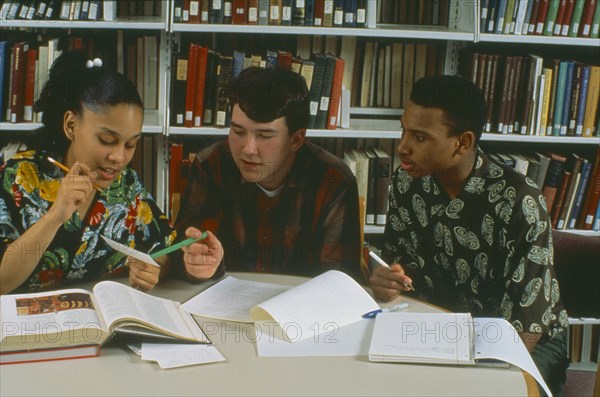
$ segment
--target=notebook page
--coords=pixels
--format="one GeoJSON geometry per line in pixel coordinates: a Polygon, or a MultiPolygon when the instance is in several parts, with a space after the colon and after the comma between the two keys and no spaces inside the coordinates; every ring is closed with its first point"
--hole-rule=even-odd
{"type": "Polygon", "coordinates": [[[472,319],[468,313],[382,313],[377,315],[369,352],[369,360],[374,361],[380,361],[443,364],[474,364],[472,357],[472,319]]]}
{"type": "Polygon", "coordinates": [[[302,284],[280,294],[252,308],[251,315],[254,320],[275,320],[282,329],[284,338],[290,341],[296,341],[322,334],[329,331],[333,327],[342,327],[360,320],[363,314],[379,308],[379,306],[367,292],[349,276],[341,272],[332,270],[318,276],[302,284]]]}

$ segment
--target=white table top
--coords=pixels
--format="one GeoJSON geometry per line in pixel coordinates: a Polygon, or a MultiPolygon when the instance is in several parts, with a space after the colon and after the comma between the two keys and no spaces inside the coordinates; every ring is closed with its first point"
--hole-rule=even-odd
{"type": "MultiPolygon", "coordinates": [[[[135,354],[119,346],[110,344],[104,346],[99,357],[92,358],[7,365],[0,365],[0,396],[25,395],[60,395],[64,396],[105,395],[121,396],[130,395],[152,396],[157,395],[251,395],[256,396],[279,395],[465,395],[518,395],[537,394],[535,382],[516,368],[371,363],[366,356],[350,357],[258,357],[255,346],[245,334],[250,324],[227,322],[198,318],[199,324],[211,323],[209,336],[213,343],[226,358],[226,362],[163,370],[156,364],[142,360],[135,354]]],[[[183,302],[194,296],[212,283],[192,284],[177,280],[164,280],[151,294],[183,302]]],[[[292,285],[296,285],[306,280],[300,277],[267,274],[233,273],[238,278],[292,285]]],[[[411,301],[408,311],[433,312],[439,309],[416,301],[411,301]]],[[[389,305],[408,299],[403,297],[389,305]]]]}

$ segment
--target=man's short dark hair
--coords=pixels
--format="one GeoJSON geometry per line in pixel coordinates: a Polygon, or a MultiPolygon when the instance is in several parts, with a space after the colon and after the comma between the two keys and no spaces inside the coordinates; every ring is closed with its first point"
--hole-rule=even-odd
{"type": "Polygon", "coordinates": [[[230,84],[228,97],[231,108],[237,103],[240,108],[251,120],[261,123],[270,122],[281,117],[285,117],[286,124],[290,135],[301,129],[307,129],[309,117],[309,94],[305,79],[297,73],[283,68],[267,69],[251,67],[243,70],[235,80],[230,84]]]}
{"type": "Polygon", "coordinates": [[[441,109],[445,116],[445,124],[449,127],[450,135],[458,135],[466,131],[471,131],[475,134],[477,141],[480,139],[486,118],[486,105],[483,92],[472,82],[459,76],[446,75],[423,77],[414,84],[410,99],[414,104],[424,107],[441,109]]]}

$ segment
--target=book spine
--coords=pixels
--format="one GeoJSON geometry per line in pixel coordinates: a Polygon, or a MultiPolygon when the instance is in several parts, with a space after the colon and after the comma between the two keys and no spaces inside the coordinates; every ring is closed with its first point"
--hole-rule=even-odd
{"type": "Polygon", "coordinates": [[[575,6],[575,0],[568,0],[567,8],[566,8],[562,23],[562,28],[560,32],[561,37],[562,36],[568,36],[568,35],[572,21],[572,18],[575,6]]]}
{"type": "Polygon", "coordinates": [[[193,106],[193,113],[192,118],[194,127],[199,127],[203,126],[204,99],[205,93],[206,68],[208,53],[208,48],[204,46],[198,46],[196,66],[194,95],[195,95],[193,106]]]}
{"type": "Polygon", "coordinates": [[[577,113],[579,106],[579,101],[582,81],[583,65],[579,63],[575,63],[574,67],[572,89],[571,98],[568,116],[567,125],[567,135],[572,136],[576,136],[576,125],[577,113]]]}
{"type": "Polygon", "coordinates": [[[582,207],[585,194],[588,187],[592,167],[592,163],[586,160],[582,166],[581,178],[581,182],[577,192],[571,215],[566,229],[575,229],[577,221],[579,217],[582,207]]]}
{"type": "Polygon", "coordinates": [[[569,121],[569,113],[571,101],[572,100],[575,63],[570,60],[567,64],[567,70],[563,102],[563,106],[561,114],[560,131],[560,135],[563,136],[567,135],[567,128],[569,121]]]}
{"type": "Polygon", "coordinates": [[[585,0],[576,0],[568,33],[568,37],[577,37],[579,33],[580,28],[580,24],[585,4],[585,0]]]}
{"type": "Polygon", "coordinates": [[[590,137],[594,135],[595,121],[598,115],[598,106],[600,94],[600,66],[592,66],[591,68],[585,112],[583,123],[583,136],[590,137]]]}
{"type": "Polygon", "coordinates": [[[584,8],[581,19],[581,25],[579,35],[581,37],[589,37],[591,33],[591,27],[595,11],[597,4],[597,0],[588,0],[584,8]]]}
{"type": "Polygon", "coordinates": [[[597,147],[595,161],[594,159],[594,164],[591,174],[589,185],[582,208],[577,224],[582,230],[591,230],[598,205],[598,200],[600,200],[600,147],[597,147]]]}
{"type": "Polygon", "coordinates": [[[328,115],[326,125],[326,129],[336,129],[338,122],[338,111],[340,103],[342,88],[342,84],[344,72],[345,61],[341,58],[337,58],[335,62],[334,74],[333,78],[330,101],[328,111],[328,115]]]}
{"type": "Polygon", "coordinates": [[[29,122],[33,121],[33,109],[35,88],[36,76],[36,69],[37,51],[34,49],[29,49],[26,53],[25,78],[24,100],[23,103],[24,108],[23,111],[23,121],[27,121],[29,122]]]}
{"type": "Polygon", "coordinates": [[[553,208],[555,196],[562,179],[563,174],[566,160],[567,159],[563,157],[552,153],[550,155],[551,157],[543,187],[542,192],[546,200],[546,207],[550,210],[553,208]]]}
{"type": "Polygon", "coordinates": [[[258,0],[248,0],[247,5],[247,24],[250,25],[258,25],[259,11],[259,5],[258,0]]]}
{"type": "Polygon", "coordinates": [[[537,35],[541,35],[544,33],[545,29],[545,24],[551,0],[540,0],[539,12],[538,13],[536,24],[535,34],[537,35]]]}
{"type": "Polygon", "coordinates": [[[25,70],[26,64],[26,53],[28,46],[25,42],[22,42],[13,44],[12,82],[10,100],[10,123],[18,123],[23,121],[24,101],[25,70]]]}
{"type": "Polygon", "coordinates": [[[189,47],[189,55],[187,73],[187,84],[186,95],[185,108],[184,127],[193,127],[193,118],[195,94],[196,76],[198,53],[199,48],[197,44],[191,43],[189,47]]]}

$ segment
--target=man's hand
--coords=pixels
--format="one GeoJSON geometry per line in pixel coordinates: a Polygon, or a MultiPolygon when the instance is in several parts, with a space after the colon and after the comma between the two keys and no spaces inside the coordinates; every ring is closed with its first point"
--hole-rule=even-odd
{"type": "Polygon", "coordinates": [[[401,291],[407,291],[411,290],[412,281],[409,277],[405,275],[404,271],[401,265],[395,263],[391,265],[389,269],[383,266],[377,266],[373,271],[369,279],[369,283],[374,293],[376,299],[386,302],[390,301],[398,297],[401,291]]]}
{"type": "MultiPolygon", "coordinates": [[[[207,279],[213,276],[217,269],[223,257],[223,249],[219,240],[209,230],[205,239],[182,248],[184,253],[183,258],[186,272],[195,279],[207,279]]],[[[197,238],[201,236],[202,232],[194,227],[189,227],[185,233],[187,237],[197,238]]]]}
{"type": "Polygon", "coordinates": [[[146,263],[132,257],[128,257],[126,263],[129,268],[129,283],[137,289],[147,291],[153,288],[157,284],[159,280],[160,268],[154,265],[146,263]]]}

